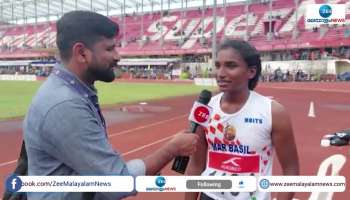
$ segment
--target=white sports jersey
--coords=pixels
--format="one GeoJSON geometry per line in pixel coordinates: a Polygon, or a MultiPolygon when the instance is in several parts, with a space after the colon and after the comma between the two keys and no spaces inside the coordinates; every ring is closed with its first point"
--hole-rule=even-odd
{"type": "MultiPolygon", "coordinates": [[[[273,153],[271,137],[272,124],[271,105],[272,100],[251,90],[248,99],[242,108],[237,113],[230,114],[225,113],[221,110],[220,103],[223,93],[214,96],[209,103],[213,110],[209,124],[205,130],[208,146],[207,159],[206,168],[202,174],[204,176],[236,176],[240,175],[263,176],[267,176],[272,175],[272,169],[273,153]]],[[[262,200],[270,199],[270,193],[256,192],[245,192],[206,192],[205,194],[213,199],[226,200],[249,200],[253,199],[262,200]]]]}

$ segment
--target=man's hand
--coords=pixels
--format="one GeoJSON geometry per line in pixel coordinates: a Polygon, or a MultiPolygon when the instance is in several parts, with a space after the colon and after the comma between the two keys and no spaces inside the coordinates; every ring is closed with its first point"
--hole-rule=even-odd
{"type": "Polygon", "coordinates": [[[200,137],[196,134],[185,132],[181,132],[177,134],[176,134],[173,139],[169,142],[169,147],[170,145],[173,150],[174,156],[187,156],[191,155],[196,151],[199,138],[200,137]]]}
{"type": "Polygon", "coordinates": [[[177,156],[188,156],[192,154],[196,151],[199,138],[197,134],[190,133],[183,131],[176,134],[172,139],[157,150],[153,152],[143,159],[145,163],[146,169],[146,175],[154,175],[156,174],[173,159],[177,156]]]}

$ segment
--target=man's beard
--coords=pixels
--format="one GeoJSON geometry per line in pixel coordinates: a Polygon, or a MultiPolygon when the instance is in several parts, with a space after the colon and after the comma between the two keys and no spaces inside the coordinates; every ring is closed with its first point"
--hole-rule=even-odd
{"type": "Polygon", "coordinates": [[[89,74],[93,76],[95,80],[97,80],[105,82],[112,82],[115,78],[115,76],[112,65],[111,65],[107,68],[103,68],[102,66],[98,66],[98,64],[96,63],[88,67],[89,74]]]}

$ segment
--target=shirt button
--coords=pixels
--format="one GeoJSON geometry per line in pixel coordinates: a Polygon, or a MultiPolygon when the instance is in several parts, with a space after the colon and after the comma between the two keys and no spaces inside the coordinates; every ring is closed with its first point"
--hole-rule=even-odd
{"type": "Polygon", "coordinates": [[[88,95],[89,94],[84,94],[84,98],[85,96],[87,99],[88,95]]]}
{"type": "Polygon", "coordinates": [[[55,73],[56,75],[60,73],[60,71],[56,71],[55,73]]]}
{"type": "Polygon", "coordinates": [[[73,80],[70,81],[71,84],[75,84],[75,81],[73,80]]]}

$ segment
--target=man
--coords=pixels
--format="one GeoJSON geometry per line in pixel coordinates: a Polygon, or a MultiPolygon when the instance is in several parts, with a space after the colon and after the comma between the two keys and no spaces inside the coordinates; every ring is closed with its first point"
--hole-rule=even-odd
{"type": "MultiPolygon", "coordinates": [[[[51,175],[129,175],[135,176],[142,175],[154,175],[177,155],[188,155],[194,152],[198,137],[193,134],[179,133],[168,143],[152,154],[142,159],[136,159],[125,163],[118,153],[114,151],[107,138],[105,121],[101,113],[94,84],[96,80],[107,82],[113,81],[115,77],[113,70],[117,65],[119,56],[115,48],[116,44],[114,39],[118,32],[118,26],[105,16],[96,13],[85,11],[74,11],[65,14],[57,23],[57,45],[62,62],[56,66],[47,81],[42,85],[34,98],[24,121],[24,137],[28,158],[28,175],[38,175],[42,176],[51,175]]],[[[28,200],[57,199],[119,199],[134,193],[28,193],[28,200]]]]}

